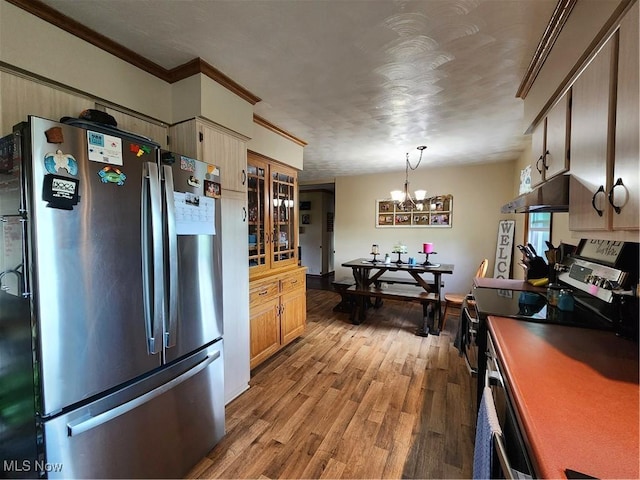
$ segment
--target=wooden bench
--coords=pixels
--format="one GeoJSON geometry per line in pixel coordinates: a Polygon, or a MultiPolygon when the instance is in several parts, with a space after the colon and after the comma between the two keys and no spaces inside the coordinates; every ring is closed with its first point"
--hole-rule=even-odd
{"type": "Polygon", "coordinates": [[[347,292],[347,289],[355,284],[355,280],[351,277],[343,277],[336,279],[331,283],[335,291],[340,294],[341,300],[333,309],[333,311],[343,312],[347,313],[351,313],[352,309],[352,303],[350,298],[347,292]]]}
{"type": "Polygon", "coordinates": [[[423,307],[423,317],[428,319],[433,310],[433,304],[439,301],[439,296],[435,293],[426,292],[423,288],[410,285],[395,285],[384,288],[378,288],[374,285],[367,288],[360,288],[353,284],[344,291],[350,297],[351,307],[351,313],[350,320],[355,324],[359,324],[366,319],[366,310],[371,306],[370,301],[371,298],[376,298],[376,303],[372,305],[377,308],[382,305],[378,300],[387,299],[420,303],[423,307]]]}
{"type": "MultiPolygon", "coordinates": [[[[412,285],[419,286],[415,279],[411,277],[396,277],[385,275],[383,275],[376,280],[376,284],[382,283],[386,283],[390,285],[398,284],[405,285],[412,285]]],[[[435,283],[431,282],[426,283],[435,290],[435,283]]],[[[444,281],[441,281],[441,287],[444,287],[444,281]]]]}

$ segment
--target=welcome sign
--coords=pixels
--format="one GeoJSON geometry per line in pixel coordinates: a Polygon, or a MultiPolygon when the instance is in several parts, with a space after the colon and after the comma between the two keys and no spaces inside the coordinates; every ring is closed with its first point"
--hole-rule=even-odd
{"type": "MultiPolygon", "coordinates": [[[[513,241],[515,229],[515,220],[500,220],[498,228],[497,243],[493,278],[501,278],[506,279],[510,277],[511,271],[511,265],[513,245],[513,241]]],[[[502,295],[507,296],[511,296],[511,291],[499,293],[502,295]]]]}

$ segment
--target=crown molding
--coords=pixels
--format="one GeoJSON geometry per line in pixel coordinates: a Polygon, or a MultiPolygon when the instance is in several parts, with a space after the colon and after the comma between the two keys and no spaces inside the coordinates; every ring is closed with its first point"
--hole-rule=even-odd
{"type": "Polygon", "coordinates": [[[261,101],[261,98],[255,95],[234,81],[229,77],[205,61],[200,58],[196,58],[188,62],[173,69],[167,71],[169,83],[174,83],[181,80],[200,73],[215,81],[232,92],[245,100],[252,105],[261,101]]]}
{"type": "Polygon", "coordinates": [[[103,35],[98,33],[43,3],[38,0],[4,0],[19,8],[97,47],[146,72],[169,83],[174,83],[195,74],[202,74],[210,78],[253,105],[257,104],[261,99],[206,62],[199,58],[193,60],[173,69],[166,69],[103,35]]]}
{"type": "Polygon", "coordinates": [[[6,0],[6,1],[79,38],[157,77],[167,81],[167,70],[155,63],[110,39],[92,30],[80,23],[61,13],[38,0],[6,0]]]}
{"type": "Polygon", "coordinates": [[[253,121],[257,124],[303,147],[308,143],[296,137],[290,133],[271,123],[267,120],[261,117],[254,113],[253,117],[253,121]]]}
{"type": "Polygon", "coordinates": [[[516,98],[520,98],[524,99],[527,95],[552,49],[562,29],[566,23],[573,8],[578,0],[559,0],[548,24],[538,45],[531,61],[516,93],[516,98]]]}

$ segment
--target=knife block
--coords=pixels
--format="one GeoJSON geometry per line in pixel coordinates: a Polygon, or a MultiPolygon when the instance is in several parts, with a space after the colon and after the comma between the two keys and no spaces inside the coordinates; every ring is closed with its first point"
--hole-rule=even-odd
{"type": "Polygon", "coordinates": [[[538,279],[548,277],[549,271],[549,267],[546,263],[542,257],[537,256],[530,260],[525,259],[524,262],[528,266],[527,273],[527,280],[532,279],[538,279]]]}

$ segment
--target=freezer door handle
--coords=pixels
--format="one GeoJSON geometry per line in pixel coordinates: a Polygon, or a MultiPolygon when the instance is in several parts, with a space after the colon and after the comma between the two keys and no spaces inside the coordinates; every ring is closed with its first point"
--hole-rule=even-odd
{"type": "Polygon", "coordinates": [[[69,437],[76,436],[100,426],[144,404],[150,401],[196,375],[205,369],[213,362],[220,357],[220,351],[218,350],[208,356],[201,362],[186,372],[164,384],[136,398],[117,407],[97,415],[96,416],[86,415],[75,420],[67,424],[67,433],[69,437]]]}
{"type": "Polygon", "coordinates": [[[144,162],[142,197],[142,232],[143,272],[145,323],[147,332],[148,352],[152,354],[159,353],[162,349],[163,321],[163,294],[164,286],[162,281],[163,275],[162,213],[161,204],[159,174],[157,164],[150,162],[144,162]]]}
{"type": "Polygon", "coordinates": [[[164,201],[166,212],[166,219],[169,269],[168,274],[169,282],[168,317],[168,321],[165,326],[164,339],[164,347],[171,347],[175,345],[176,339],[178,308],[178,281],[179,277],[178,266],[178,252],[177,243],[176,222],[173,178],[171,166],[165,165],[163,167],[164,189],[164,201]]]}

